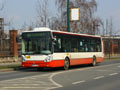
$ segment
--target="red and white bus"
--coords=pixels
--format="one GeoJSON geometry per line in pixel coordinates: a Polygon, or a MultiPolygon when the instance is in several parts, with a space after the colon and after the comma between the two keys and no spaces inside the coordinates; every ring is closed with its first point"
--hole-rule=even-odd
{"type": "Polygon", "coordinates": [[[66,32],[51,30],[47,28],[36,28],[32,31],[26,31],[22,33],[22,66],[25,67],[60,67],[64,67],[64,69],[69,69],[70,66],[84,64],[91,64],[94,66],[98,63],[99,63],[104,61],[103,46],[102,39],[100,36],[92,35],[81,34],[66,32]]]}

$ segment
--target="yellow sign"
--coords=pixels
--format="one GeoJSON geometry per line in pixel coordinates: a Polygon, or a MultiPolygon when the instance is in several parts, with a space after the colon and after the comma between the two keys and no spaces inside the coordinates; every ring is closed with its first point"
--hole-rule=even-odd
{"type": "Polygon", "coordinates": [[[30,56],[26,56],[27,60],[28,59],[32,58],[30,56]]]}
{"type": "Polygon", "coordinates": [[[67,56],[69,56],[69,53],[67,53],[67,56]]]}

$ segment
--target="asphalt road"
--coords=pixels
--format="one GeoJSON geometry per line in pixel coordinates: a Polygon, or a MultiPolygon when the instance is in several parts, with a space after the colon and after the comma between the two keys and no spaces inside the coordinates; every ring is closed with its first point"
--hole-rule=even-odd
{"type": "Polygon", "coordinates": [[[86,81],[77,82],[73,84],[66,86],[65,86],[61,88],[53,89],[56,90],[119,90],[120,88],[120,74],[117,75],[105,77],[104,78],[102,77],[96,80],[92,80],[86,81]]]}
{"type": "Polygon", "coordinates": [[[117,64],[113,63],[115,64],[107,64],[95,67],[87,68],[79,69],[66,72],[68,73],[63,73],[55,76],[54,75],[53,80],[61,85],[61,87],[54,90],[119,90],[120,88],[120,63],[115,63],[117,64]]]}
{"type": "MultiPolygon", "coordinates": [[[[39,75],[45,74],[58,72],[63,71],[65,71],[61,68],[47,69],[43,70],[39,70],[36,68],[26,68],[24,69],[18,69],[14,71],[0,72],[0,81],[5,80],[13,79],[18,78],[30,76],[39,75]]],[[[120,60],[108,60],[104,62],[99,64],[99,66],[111,64],[118,63],[120,63],[120,60]]],[[[69,69],[71,70],[80,68],[80,69],[88,67],[91,67],[88,65],[81,65],[79,66],[73,66],[69,69]]]]}
{"type": "Polygon", "coordinates": [[[19,70],[10,72],[0,72],[0,90],[38,90],[46,90],[50,89],[59,90],[119,90],[120,86],[120,60],[115,60],[111,61],[106,61],[103,63],[102,63],[95,67],[92,67],[88,65],[75,66],[70,68],[70,70],[66,71],[65,71],[60,68],[54,69],[50,69],[38,71],[38,70],[34,68],[28,69],[19,70]]]}

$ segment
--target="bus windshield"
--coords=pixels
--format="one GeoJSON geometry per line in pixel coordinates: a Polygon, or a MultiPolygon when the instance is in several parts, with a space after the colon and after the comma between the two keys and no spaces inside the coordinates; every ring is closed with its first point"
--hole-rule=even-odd
{"type": "Polygon", "coordinates": [[[41,54],[52,54],[53,50],[52,52],[52,42],[51,33],[49,32],[25,32],[27,33],[23,33],[22,36],[22,54],[26,55],[41,54]]]}

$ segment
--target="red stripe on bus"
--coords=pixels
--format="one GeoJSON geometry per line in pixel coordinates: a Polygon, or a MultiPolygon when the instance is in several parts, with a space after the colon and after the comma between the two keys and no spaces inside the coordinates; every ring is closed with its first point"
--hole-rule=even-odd
{"type": "MultiPolygon", "coordinates": [[[[93,58],[85,58],[81,59],[71,59],[70,62],[71,64],[69,65],[74,65],[87,64],[91,64],[93,62],[93,58]]],[[[101,58],[96,58],[96,62],[99,63],[104,61],[104,58],[100,57],[101,58]]]]}
{"type": "Polygon", "coordinates": [[[70,60],[70,65],[77,65],[84,64],[88,64],[92,63],[93,59],[91,58],[85,58],[87,59],[84,58],[82,59],[74,59],[70,60]]]}
{"type": "Polygon", "coordinates": [[[64,66],[64,60],[54,60],[50,62],[38,61],[30,61],[22,62],[22,66],[25,67],[60,67],[64,66]],[[36,66],[37,65],[39,66],[36,66]]]}
{"type": "Polygon", "coordinates": [[[97,61],[95,62],[99,63],[104,61],[104,58],[102,57],[97,57],[96,59],[97,61]]]}
{"type": "MultiPolygon", "coordinates": [[[[37,61],[30,61],[22,62],[22,66],[25,67],[63,67],[64,65],[64,60],[52,60],[51,62],[37,61]]],[[[88,64],[91,64],[93,60],[92,58],[89,58],[85,59],[72,59],[71,58],[70,63],[71,67],[73,65],[88,64]]],[[[96,62],[99,63],[104,61],[104,58],[97,58],[96,62]]]]}

